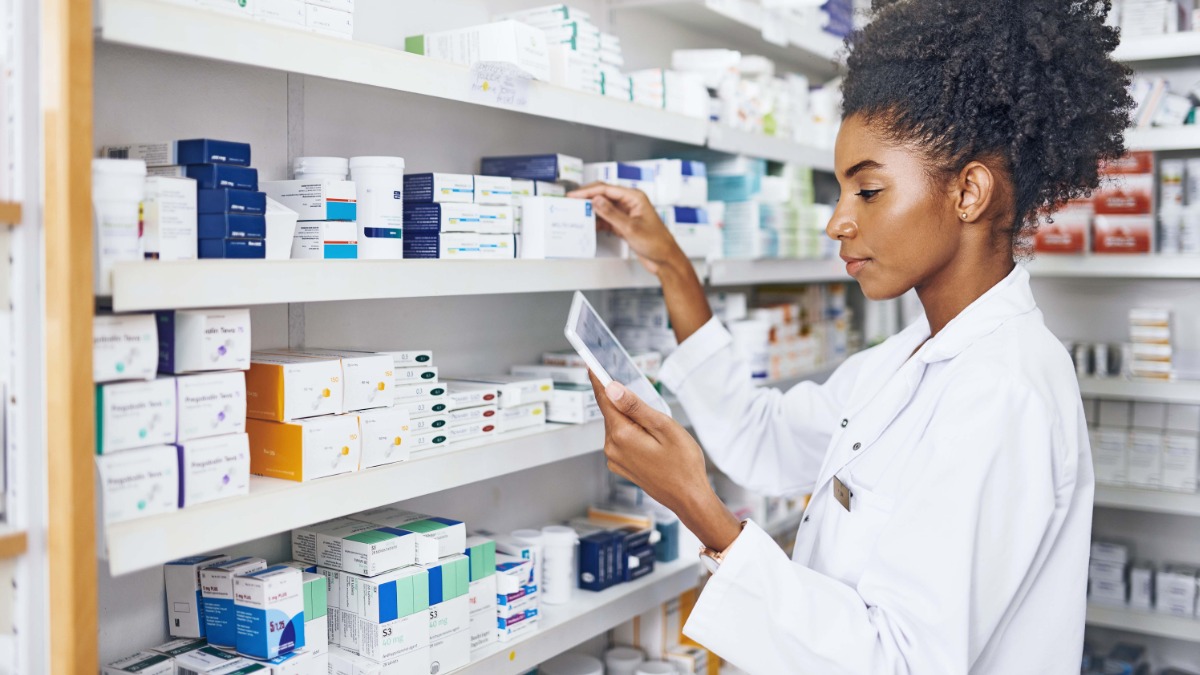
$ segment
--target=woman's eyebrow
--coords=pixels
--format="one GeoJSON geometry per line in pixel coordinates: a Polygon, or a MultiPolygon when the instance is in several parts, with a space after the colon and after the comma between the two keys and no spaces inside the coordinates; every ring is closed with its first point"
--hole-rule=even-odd
{"type": "Polygon", "coordinates": [[[857,174],[865,170],[872,169],[881,169],[885,166],[875,161],[868,159],[859,162],[848,169],[844,173],[844,177],[847,179],[853,178],[857,174]]]}

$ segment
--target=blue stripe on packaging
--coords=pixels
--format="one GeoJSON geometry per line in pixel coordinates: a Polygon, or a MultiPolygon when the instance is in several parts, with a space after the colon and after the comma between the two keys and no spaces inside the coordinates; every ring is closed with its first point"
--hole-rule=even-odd
{"type": "MultiPolygon", "coordinates": [[[[394,580],[384,584],[379,587],[379,611],[378,622],[382,624],[399,618],[398,613],[398,593],[397,582],[394,580]]],[[[411,583],[411,577],[406,579],[411,583]]]]}
{"type": "Polygon", "coordinates": [[[387,228],[365,227],[363,231],[364,235],[368,238],[393,239],[403,239],[403,230],[400,228],[387,228]]]}
{"type": "Polygon", "coordinates": [[[442,583],[443,567],[440,565],[428,569],[429,606],[438,605],[443,602],[443,588],[442,583]]]}
{"type": "Polygon", "coordinates": [[[221,164],[206,163],[204,164],[190,164],[185,166],[185,173],[187,177],[195,179],[199,189],[211,189],[228,188],[254,191],[258,191],[258,175],[257,170],[253,168],[221,164]]]}
{"type": "Polygon", "coordinates": [[[249,166],[251,158],[251,145],[246,143],[217,140],[216,139],[196,139],[180,140],[176,142],[176,152],[178,164],[203,164],[212,163],[243,166],[249,166]]]}
{"type": "Polygon", "coordinates": [[[170,373],[175,372],[175,312],[170,310],[156,312],[156,318],[159,355],[159,363],[158,368],[159,372],[170,373]]]}

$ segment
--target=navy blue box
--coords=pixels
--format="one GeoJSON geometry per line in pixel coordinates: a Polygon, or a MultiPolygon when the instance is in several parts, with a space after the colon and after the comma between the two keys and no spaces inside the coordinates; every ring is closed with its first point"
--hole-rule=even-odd
{"type": "MultiPolygon", "coordinates": [[[[406,204],[405,211],[407,212],[407,202],[418,203],[449,202],[464,203],[473,203],[474,199],[472,181],[471,198],[465,201],[452,199],[435,200],[434,195],[435,182],[433,173],[422,173],[418,174],[405,174],[404,179],[404,187],[403,200],[406,204]]],[[[452,190],[456,193],[466,193],[465,188],[452,190]]]]}
{"type": "Polygon", "coordinates": [[[205,190],[223,188],[230,188],[242,190],[258,191],[258,175],[257,170],[253,168],[222,164],[205,163],[185,165],[185,175],[196,180],[198,189],[205,190]]]}
{"type": "Polygon", "coordinates": [[[624,573],[623,581],[626,582],[632,581],[647,575],[653,572],[655,565],[656,558],[653,546],[649,545],[637,549],[629,551],[626,558],[637,558],[639,565],[631,567],[627,566],[624,573]]]}
{"type": "Polygon", "coordinates": [[[557,182],[562,178],[560,170],[560,154],[542,154],[536,155],[485,157],[481,160],[481,174],[489,176],[501,176],[549,182],[557,182]]]}
{"type": "Polygon", "coordinates": [[[231,239],[265,239],[265,216],[260,214],[246,214],[220,213],[218,214],[203,214],[198,216],[198,238],[202,240],[231,239]]]}
{"type": "Polygon", "coordinates": [[[229,165],[250,166],[251,148],[249,144],[245,143],[207,139],[189,139],[177,141],[176,145],[177,163],[182,165],[215,163],[229,165]]]}
{"type": "Polygon", "coordinates": [[[266,194],[262,192],[225,188],[218,189],[202,189],[197,192],[198,214],[218,214],[231,213],[264,214],[266,206],[266,194]]]}
{"type": "Polygon", "coordinates": [[[199,243],[199,259],[265,259],[265,243],[263,239],[200,239],[199,243]]]}

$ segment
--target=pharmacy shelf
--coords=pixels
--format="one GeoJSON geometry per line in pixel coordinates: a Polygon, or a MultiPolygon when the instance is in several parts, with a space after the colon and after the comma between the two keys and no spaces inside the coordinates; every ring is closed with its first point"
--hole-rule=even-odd
{"type": "Polygon", "coordinates": [[[22,217],[22,209],[19,203],[0,201],[0,224],[15,225],[20,224],[22,217]]]}
{"type": "Polygon", "coordinates": [[[1160,513],[1190,516],[1200,516],[1200,494],[1192,493],[1181,493],[1153,490],[1097,485],[1095,489],[1094,506],[1154,513],[1160,513]]]}
{"type": "Polygon", "coordinates": [[[1169,381],[1146,379],[1104,378],[1085,377],[1080,379],[1080,391],[1083,396],[1089,397],[1200,405],[1200,381],[1169,381]]]}
{"type": "Polygon", "coordinates": [[[1200,32],[1191,31],[1148,37],[1133,38],[1122,41],[1113,53],[1115,59],[1124,62],[1200,58],[1200,32]]]}
{"type": "Polygon", "coordinates": [[[1166,127],[1130,130],[1126,132],[1126,144],[1130,150],[1168,151],[1183,150],[1200,150],[1200,124],[1177,127],[1166,127]]]}
{"type": "Polygon", "coordinates": [[[1126,607],[1108,606],[1097,604],[1089,604],[1087,611],[1087,623],[1092,626],[1108,628],[1148,635],[1195,642],[1200,642],[1200,620],[1131,609],[1126,607]]]}
{"type": "Polygon", "coordinates": [[[471,68],[363,42],[341,39],[157,0],[101,0],[98,37],[107,42],[373,86],[387,89],[502,108],[532,115],[692,145],[705,145],[708,121],[540,82],[530,82],[526,102],[518,105],[499,104],[473,93],[471,68]]]}
{"type": "Polygon", "coordinates": [[[684,555],[676,561],[656,565],[655,571],[643,578],[596,593],[576,590],[569,604],[556,606],[541,605],[538,631],[511,642],[492,645],[456,674],[516,675],[527,672],[539,664],[638,616],[697,586],[701,570],[699,562],[693,555],[684,555]]]}
{"type": "Polygon", "coordinates": [[[1025,265],[1032,276],[1039,277],[1107,278],[1124,279],[1200,279],[1200,256],[1170,256],[1130,254],[1126,255],[1087,255],[1039,254],[1037,258],[1025,265]]]}
{"type": "MultiPolygon", "coordinates": [[[[658,287],[658,281],[635,260],[615,259],[467,261],[439,260],[283,260],[277,261],[219,260],[130,262],[116,265],[113,274],[113,311],[133,311],[172,308],[193,308],[372,299],[474,295],[658,287]]],[[[696,262],[698,277],[705,278],[705,265],[696,262]]]]}
{"type": "Polygon", "coordinates": [[[708,36],[714,40],[714,46],[740,50],[744,53],[764,56],[785,67],[799,68],[810,74],[830,78],[837,73],[842,39],[814,27],[797,25],[789,29],[780,25],[763,10],[761,5],[743,0],[610,0],[610,7],[615,10],[651,12],[672,22],[708,36]],[[772,41],[764,38],[764,26],[769,23],[768,30],[778,29],[784,32],[772,41]]]}
{"type": "Polygon", "coordinates": [[[759,260],[720,260],[712,261],[709,266],[709,283],[714,286],[736,286],[743,285],[793,283],[809,283],[851,281],[841,260],[835,260],[757,259],[759,260]]]}
{"type": "Polygon", "coordinates": [[[708,130],[708,145],[710,149],[728,153],[746,155],[774,161],[797,163],[826,171],[834,171],[833,149],[810,147],[792,140],[736,129],[713,121],[708,130]]]}

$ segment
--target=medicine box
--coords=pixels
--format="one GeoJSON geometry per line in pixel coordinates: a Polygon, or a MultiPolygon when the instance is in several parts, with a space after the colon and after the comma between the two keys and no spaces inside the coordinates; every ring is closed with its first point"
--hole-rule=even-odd
{"type": "Polygon", "coordinates": [[[408,403],[413,401],[446,396],[447,386],[436,380],[427,381],[398,385],[393,390],[396,404],[408,403]]]}
{"type": "Polygon", "coordinates": [[[1156,579],[1156,610],[1160,613],[1190,618],[1195,616],[1196,612],[1197,584],[1197,569],[1188,566],[1172,565],[1158,572],[1156,579]]]}
{"type": "Polygon", "coordinates": [[[196,181],[189,178],[151,176],[146,179],[144,195],[142,202],[142,241],[145,258],[161,260],[189,260],[197,258],[197,194],[196,181]]]}
{"type": "Polygon", "coordinates": [[[407,460],[410,456],[410,444],[405,440],[410,434],[410,418],[407,410],[397,407],[368,410],[359,413],[359,420],[362,450],[359,469],[364,469],[407,460]]]}
{"type": "MultiPolygon", "coordinates": [[[[471,174],[423,173],[419,174],[405,174],[404,179],[404,201],[414,203],[464,203],[469,204],[474,202],[474,180],[471,174]]],[[[409,210],[406,204],[405,215],[407,221],[409,210]]]]}
{"type": "Polygon", "coordinates": [[[353,36],[353,16],[351,12],[340,11],[314,4],[306,4],[306,26],[309,30],[326,35],[349,38],[353,36]]]}
{"type": "Polygon", "coordinates": [[[299,221],[354,221],[356,217],[357,192],[354,181],[300,179],[283,181],[263,181],[262,189],[268,197],[297,213],[299,221]]]}
{"type": "Polygon", "coordinates": [[[547,418],[548,422],[579,424],[601,419],[603,415],[595,398],[594,391],[590,385],[576,385],[556,384],[550,400],[547,406],[547,418]]]}
{"type": "Polygon", "coordinates": [[[538,627],[538,610],[531,609],[515,615],[497,618],[497,638],[499,642],[509,642],[526,633],[536,631],[538,627]]]}
{"type": "MultiPolygon", "coordinates": [[[[274,200],[267,200],[265,213],[266,229],[267,234],[265,240],[265,258],[275,260],[291,258],[298,222],[296,213],[274,200]]],[[[324,255],[324,241],[322,240],[321,254],[324,255]]]]}
{"type": "Polygon", "coordinates": [[[347,518],[338,518],[293,529],[291,533],[292,557],[298,562],[315,566],[317,559],[317,536],[318,532],[333,528],[337,528],[347,524],[362,522],[347,518]]]}
{"type": "Polygon", "coordinates": [[[227,309],[223,310],[171,310],[157,312],[159,355],[159,372],[176,374],[220,370],[246,370],[250,364],[250,317],[248,309],[227,309]]]}
{"type": "Polygon", "coordinates": [[[198,241],[198,258],[203,259],[266,259],[265,239],[203,239],[198,241]]]}
{"type": "Polygon", "coordinates": [[[248,436],[244,433],[234,433],[186,441],[177,445],[180,473],[179,506],[183,508],[206,502],[249,493],[250,462],[248,436]]]}
{"type": "Polygon", "coordinates": [[[435,366],[418,366],[416,367],[398,367],[394,369],[395,385],[413,384],[423,382],[438,381],[439,368],[435,366]]]}
{"type": "Polygon", "coordinates": [[[297,223],[291,243],[291,259],[358,259],[358,227],[354,221],[302,221],[297,223]]]}
{"type": "Polygon", "coordinates": [[[1138,326],[1164,328],[1169,328],[1171,325],[1171,310],[1167,309],[1150,307],[1143,307],[1139,308],[1134,308],[1129,311],[1129,322],[1130,326],[1138,326]]]}
{"type": "MultiPolygon", "coordinates": [[[[328,656],[328,675],[383,675],[384,664],[366,658],[337,647],[331,647],[328,656]]],[[[427,649],[424,655],[427,662],[427,649]]],[[[331,624],[331,633],[335,630],[331,624]]],[[[415,668],[416,664],[410,664],[415,668]]],[[[415,670],[412,672],[424,672],[415,670]]]]}
{"type": "Polygon", "coordinates": [[[511,206],[513,194],[513,179],[508,177],[477,175],[473,177],[474,183],[474,200],[477,205],[511,206]]]}
{"type": "Polygon", "coordinates": [[[355,5],[354,0],[306,0],[308,4],[315,5],[343,12],[353,12],[355,5]]]}
{"type": "MultiPolygon", "coordinates": [[[[550,68],[546,34],[541,29],[516,21],[508,20],[453,30],[406,37],[405,42],[405,51],[412,53],[468,65],[480,62],[498,62],[511,65],[536,80],[550,81],[550,68]]],[[[496,175],[484,170],[485,174],[496,175]]]]}
{"type": "Polygon", "coordinates": [[[1099,405],[1099,426],[1111,429],[1128,429],[1132,423],[1132,404],[1128,401],[1118,401],[1102,399],[1099,405]]]}
{"type": "Polygon", "coordinates": [[[1132,431],[1129,436],[1129,442],[1127,454],[1127,480],[1128,484],[1139,487],[1154,489],[1162,488],[1163,470],[1164,438],[1161,432],[1154,432],[1132,431]]]}
{"type": "Polygon", "coordinates": [[[496,623],[497,606],[495,566],[496,553],[494,541],[478,535],[471,535],[466,539],[464,552],[469,561],[468,603],[470,622],[470,649],[474,653],[495,642],[497,638],[496,623]]]}
{"type": "Polygon", "coordinates": [[[153,314],[97,314],[93,319],[93,380],[98,383],[126,380],[152,380],[157,372],[158,362],[157,328],[153,314]]]}
{"type": "Polygon", "coordinates": [[[176,427],[176,441],[183,442],[204,437],[243,432],[245,428],[247,400],[245,374],[241,371],[224,371],[175,377],[177,418],[176,427]]]}
{"type": "Polygon", "coordinates": [[[1096,215],[1093,225],[1093,253],[1152,253],[1154,245],[1155,221],[1154,216],[1125,215],[1096,215]]]}
{"type": "MultiPolygon", "coordinates": [[[[306,645],[305,651],[295,651],[266,661],[262,664],[270,668],[270,675],[309,675],[313,673],[327,673],[327,656],[324,652],[317,654],[306,645]]],[[[306,622],[305,632],[306,642],[310,639],[308,632],[310,622],[306,622]]],[[[254,0],[258,3],[263,0],[254,0]]]]}
{"type": "Polygon", "coordinates": [[[380,526],[360,521],[354,521],[319,529],[316,534],[318,566],[365,576],[375,576],[417,563],[416,550],[417,542],[421,535],[411,531],[380,526]]]}
{"type": "MultiPolygon", "coordinates": [[[[200,583],[200,570],[205,567],[226,561],[230,557],[221,554],[188,557],[168,562],[163,567],[164,584],[166,597],[169,633],[174,637],[187,638],[203,638],[205,634],[205,624],[200,583]]],[[[202,640],[188,641],[197,642],[199,647],[206,643],[202,640]]]]}
{"type": "Polygon", "coordinates": [[[1148,563],[1142,562],[1136,564],[1130,569],[1129,590],[1129,604],[1132,608],[1148,611],[1153,608],[1153,596],[1155,571],[1152,565],[1148,563]]]}
{"type": "MultiPolygon", "coordinates": [[[[148,651],[174,658],[179,656],[202,648],[207,646],[207,640],[200,638],[189,638],[174,639],[163,644],[149,649],[148,651]]],[[[198,583],[198,572],[193,575],[193,584],[198,583]]],[[[194,592],[197,601],[200,595],[198,590],[194,592]]],[[[215,558],[214,555],[209,558],[215,558]]]]}
{"type": "Polygon", "coordinates": [[[253,419],[246,421],[251,448],[251,474],[295,481],[307,481],[357,470],[360,462],[361,450],[357,415],[329,415],[291,422],[276,422],[253,419]]]}
{"type": "Polygon", "coordinates": [[[101,455],[134,448],[175,442],[176,395],[174,379],[169,377],[146,381],[117,382],[99,385],[96,389],[96,452],[101,455]]]}
{"type": "Polygon", "coordinates": [[[1093,211],[1098,215],[1144,215],[1151,214],[1153,209],[1154,175],[1150,172],[1141,174],[1126,174],[1102,177],[1100,186],[1095,192],[1092,198],[1093,211]]]}
{"type": "Polygon", "coordinates": [[[480,206],[476,204],[462,203],[408,203],[404,209],[404,225],[410,237],[418,232],[481,232],[480,213],[480,206]]]}
{"type": "Polygon", "coordinates": [[[264,239],[266,234],[265,217],[261,214],[235,213],[207,214],[199,216],[198,223],[198,239],[264,239]]]}
{"type": "Polygon", "coordinates": [[[1135,401],[1133,407],[1132,426],[1136,429],[1151,431],[1163,431],[1166,425],[1167,405],[1163,403],[1140,401],[1135,401]]]}
{"type": "Polygon", "coordinates": [[[395,407],[407,411],[410,417],[410,430],[415,433],[432,430],[441,426],[433,426],[426,418],[437,417],[444,420],[443,416],[449,409],[448,399],[443,391],[442,396],[432,396],[416,399],[408,399],[401,403],[397,403],[395,407]]]}
{"type": "Polygon", "coordinates": [[[335,358],[340,362],[342,373],[343,394],[342,409],[346,411],[355,411],[388,406],[392,404],[394,398],[393,391],[395,384],[394,367],[391,359],[385,355],[354,351],[316,348],[305,348],[298,350],[282,350],[277,353],[292,355],[313,356],[319,358],[335,358]]]}
{"type": "Polygon", "coordinates": [[[124,675],[128,674],[145,675],[175,675],[175,663],[171,658],[164,655],[150,652],[140,652],[131,656],[112,662],[103,668],[102,675],[124,675]]]}
{"type": "Polygon", "coordinates": [[[501,553],[498,545],[495,557],[495,574],[497,581],[497,595],[508,595],[525,592],[536,592],[536,587],[532,581],[534,573],[533,562],[530,558],[501,553]]]}
{"type": "Polygon", "coordinates": [[[460,554],[465,548],[466,534],[465,524],[456,520],[408,511],[390,506],[385,506],[355,514],[352,518],[377,525],[416,532],[438,542],[438,558],[460,554]]]}
{"type": "Polygon", "coordinates": [[[439,664],[449,672],[467,665],[470,659],[471,642],[469,592],[469,559],[460,552],[449,556],[441,557],[436,563],[426,566],[429,592],[430,662],[439,664]]]}
{"type": "Polygon", "coordinates": [[[255,659],[268,660],[303,648],[305,644],[305,631],[303,574],[300,570],[284,565],[278,565],[234,578],[234,587],[238,653],[255,659]]]}
{"type": "Polygon", "coordinates": [[[617,162],[584,163],[583,170],[583,182],[587,184],[601,182],[641,190],[652,196],[654,192],[654,176],[653,169],[637,165],[617,162]]]}
{"type": "Polygon", "coordinates": [[[547,404],[543,402],[536,402],[530,404],[508,408],[501,410],[496,421],[497,433],[506,433],[518,430],[540,427],[544,426],[547,420],[546,411],[547,404]]]}
{"type": "MultiPolygon", "coordinates": [[[[448,412],[438,412],[410,418],[410,431],[414,434],[424,434],[445,429],[449,424],[448,412]]],[[[435,405],[441,406],[445,405],[445,402],[440,402],[435,405]]]]}
{"type": "Polygon", "coordinates": [[[1161,489],[1189,493],[1197,492],[1197,474],[1200,469],[1200,437],[1196,433],[1184,434],[1168,433],[1163,440],[1162,476],[1161,489]]]}
{"type": "Polygon", "coordinates": [[[450,427],[455,427],[479,423],[494,422],[497,414],[497,407],[493,404],[478,406],[451,411],[447,413],[448,422],[450,427]]]}
{"type": "Polygon", "coordinates": [[[582,367],[547,365],[524,365],[520,366],[513,366],[510,370],[512,375],[521,377],[550,379],[556,386],[560,384],[573,384],[588,385],[590,391],[590,383],[589,372],[586,366],[582,367]]]}
{"type": "Polygon", "coordinates": [[[344,387],[341,362],[338,358],[269,352],[256,352],[252,355],[250,367],[246,374],[247,414],[250,418],[278,421],[286,421],[343,412],[344,387]]]}
{"type": "Polygon", "coordinates": [[[96,457],[97,485],[101,498],[104,523],[108,524],[177,510],[179,497],[178,464],[174,446],[166,445],[157,445],[96,457]]]}
{"type": "Polygon", "coordinates": [[[412,367],[424,365],[432,365],[432,352],[428,350],[400,350],[394,351],[382,350],[374,353],[386,354],[391,357],[396,368],[412,367]]]}
{"type": "Polygon", "coordinates": [[[197,195],[198,214],[223,214],[228,213],[243,214],[266,214],[266,196],[264,192],[221,188],[198,190],[197,195]]]}
{"type": "Polygon", "coordinates": [[[213,646],[210,645],[186,652],[175,657],[176,673],[195,673],[199,675],[244,675],[242,673],[257,672],[261,675],[269,675],[269,670],[264,666],[257,664],[230,651],[226,651],[213,646]],[[262,668],[256,672],[250,668],[262,668]]]}
{"type": "Polygon", "coordinates": [[[513,259],[517,253],[513,235],[503,234],[459,233],[442,233],[431,231],[415,230],[405,238],[404,258],[425,259],[494,260],[513,259]]]}
{"type": "Polygon", "coordinates": [[[390,673],[426,673],[433,662],[430,652],[430,617],[429,574],[424,568],[412,566],[372,578],[343,575],[344,589],[341,593],[344,603],[343,609],[338,611],[339,621],[338,641],[342,647],[372,661],[386,663],[390,673]]]}
{"type": "Polygon", "coordinates": [[[267,568],[266,560],[260,558],[244,556],[200,569],[200,581],[206,626],[206,636],[210,644],[217,647],[236,648],[238,644],[234,589],[234,578],[240,575],[249,574],[267,568]]]}
{"type": "Polygon", "coordinates": [[[459,381],[447,381],[450,410],[458,410],[470,407],[498,403],[499,395],[498,387],[475,382],[459,381]]]}
{"type": "Polygon", "coordinates": [[[590,200],[549,197],[522,198],[521,245],[520,257],[525,258],[545,259],[556,258],[593,258],[596,254],[596,232],[595,217],[590,200]]]}
{"type": "Polygon", "coordinates": [[[497,425],[493,422],[487,421],[485,422],[475,422],[462,425],[449,427],[445,433],[451,442],[460,442],[494,434],[497,429],[497,425]]]}
{"type": "Polygon", "coordinates": [[[211,139],[188,139],[186,140],[107,146],[100,151],[101,156],[114,159],[143,159],[148,167],[214,163],[246,166],[250,166],[251,144],[211,139]]]}
{"type": "Polygon", "coordinates": [[[578,184],[583,182],[583,161],[578,158],[560,154],[543,154],[535,155],[484,157],[481,161],[481,175],[502,176],[554,183],[559,182],[578,184]]]}
{"type": "Polygon", "coordinates": [[[306,23],[306,3],[302,0],[254,0],[254,18],[272,23],[303,27],[306,23]]]}
{"type": "Polygon", "coordinates": [[[259,187],[257,170],[253,168],[221,164],[206,163],[172,166],[147,168],[147,176],[163,176],[183,178],[190,178],[196,181],[198,189],[211,189],[228,188],[252,191],[258,191],[259,187]]]}
{"type": "Polygon", "coordinates": [[[413,434],[411,442],[411,451],[413,455],[444,447],[449,444],[450,439],[445,429],[438,430],[413,434]]]}
{"type": "Polygon", "coordinates": [[[492,375],[459,380],[448,380],[452,397],[455,391],[462,390],[480,389],[489,391],[494,388],[498,394],[497,401],[498,407],[502,409],[526,405],[531,403],[548,401],[552,395],[553,383],[549,378],[532,378],[514,375],[492,375]]]}
{"type": "Polygon", "coordinates": [[[706,165],[702,162],[691,160],[667,159],[658,159],[630,162],[632,165],[651,170],[654,176],[654,204],[661,206],[681,206],[704,207],[707,202],[707,178],[706,165]]]}
{"type": "Polygon", "coordinates": [[[702,647],[688,646],[676,646],[669,649],[663,657],[667,662],[675,665],[680,675],[707,675],[709,666],[709,652],[702,647]]]}
{"type": "Polygon", "coordinates": [[[1133,553],[1131,545],[1120,542],[1106,541],[1092,541],[1090,549],[1090,559],[1107,562],[1119,563],[1123,565],[1132,561],[1133,553]]]}

